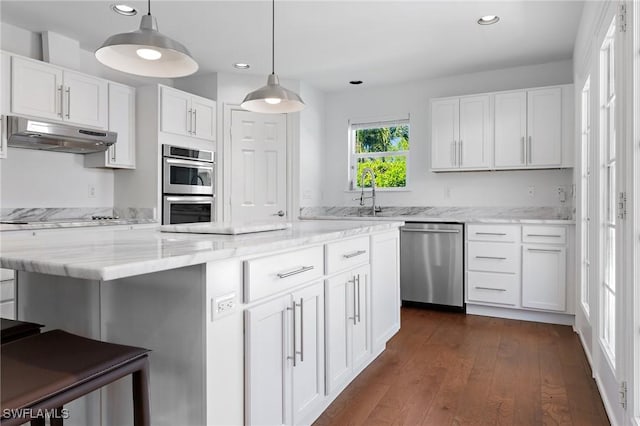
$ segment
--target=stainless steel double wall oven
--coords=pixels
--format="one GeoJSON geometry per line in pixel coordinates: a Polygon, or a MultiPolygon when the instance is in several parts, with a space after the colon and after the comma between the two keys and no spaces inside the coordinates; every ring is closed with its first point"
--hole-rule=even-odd
{"type": "Polygon", "coordinates": [[[162,224],[173,224],[199,222],[209,222],[215,220],[215,153],[211,151],[193,149],[169,145],[163,145],[162,171],[163,175],[162,183],[163,201],[162,224]]]}

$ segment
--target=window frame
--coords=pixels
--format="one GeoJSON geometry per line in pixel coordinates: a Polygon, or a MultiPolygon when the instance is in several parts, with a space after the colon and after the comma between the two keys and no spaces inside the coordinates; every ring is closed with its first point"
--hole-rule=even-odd
{"type": "MultiPolygon", "coordinates": [[[[410,191],[410,164],[411,142],[411,129],[410,114],[400,115],[362,118],[358,119],[348,119],[348,142],[348,192],[358,192],[363,189],[357,183],[357,166],[359,158],[370,158],[393,157],[404,156],[406,161],[405,186],[401,187],[380,187],[376,186],[376,191],[391,192],[395,191],[400,192],[410,191]],[[397,151],[388,151],[365,153],[356,153],[356,139],[355,135],[357,130],[364,129],[399,126],[400,125],[409,125],[409,150],[397,151]]],[[[363,187],[366,189],[370,187],[363,187]]]]}

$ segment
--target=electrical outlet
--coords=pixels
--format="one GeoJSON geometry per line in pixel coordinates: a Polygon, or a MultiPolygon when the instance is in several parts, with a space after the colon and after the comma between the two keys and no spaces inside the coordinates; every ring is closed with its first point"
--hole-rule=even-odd
{"type": "Polygon", "coordinates": [[[566,190],[564,186],[558,186],[557,188],[558,198],[559,196],[559,201],[562,203],[566,202],[566,190]]]}
{"type": "Polygon", "coordinates": [[[532,198],[535,197],[535,186],[529,186],[528,189],[528,196],[532,198]]]}
{"type": "Polygon", "coordinates": [[[94,184],[89,184],[88,187],[88,198],[95,198],[96,196],[96,189],[94,184]]]}
{"type": "Polygon", "coordinates": [[[214,304],[216,313],[219,314],[232,310],[235,306],[235,293],[224,296],[215,299],[214,304]]]}

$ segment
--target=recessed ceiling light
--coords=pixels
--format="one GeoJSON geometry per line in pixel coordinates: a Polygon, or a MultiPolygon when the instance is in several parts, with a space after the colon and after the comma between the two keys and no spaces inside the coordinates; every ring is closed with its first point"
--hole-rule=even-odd
{"type": "Polygon", "coordinates": [[[127,16],[133,16],[137,14],[137,13],[136,9],[130,6],[123,4],[111,4],[111,9],[116,13],[127,16]]]}
{"type": "Polygon", "coordinates": [[[246,63],[235,63],[233,64],[234,68],[239,69],[249,69],[250,67],[250,65],[246,63]]]}
{"type": "Polygon", "coordinates": [[[359,80],[353,80],[349,82],[350,84],[355,85],[359,85],[363,83],[363,81],[359,80]]]}
{"type": "Polygon", "coordinates": [[[477,23],[481,25],[491,25],[496,23],[501,19],[496,15],[487,15],[478,19],[477,23]]]}

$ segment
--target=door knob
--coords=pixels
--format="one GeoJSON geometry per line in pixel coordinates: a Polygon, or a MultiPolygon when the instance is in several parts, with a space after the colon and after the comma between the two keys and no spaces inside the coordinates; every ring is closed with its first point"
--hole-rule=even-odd
{"type": "Polygon", "coordinates": [[[281,210],[276,213],[272,215],[276,216],[283,217],[285,216],[285,212],[281,210]]]}

